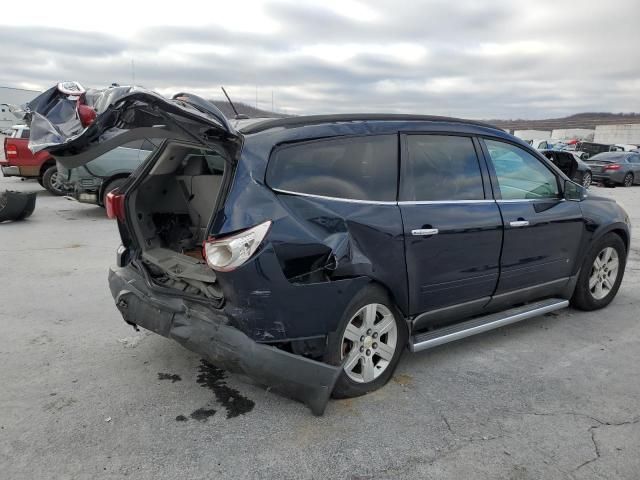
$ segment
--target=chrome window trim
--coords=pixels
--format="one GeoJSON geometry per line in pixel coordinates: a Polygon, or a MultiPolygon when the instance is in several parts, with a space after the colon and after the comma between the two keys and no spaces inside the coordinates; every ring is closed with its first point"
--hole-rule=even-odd
{"type": "Polygon", "coordinates": [[[425,201],[399,201],[398,204],[401,205],[422,205],[455,204],[474,204],[495,203],[495,199],[479,199],[477,200],[447,200],[425,201]]]}
{"type": "Polygon", "coordinates": [[[429,205],[452,204],[474,204],[503,203],[530,203],[534,202],[556,200],[559,202],[565,202],[567,199],[550,197],[546,198],[526,199],[488,199],[466,200],[448,200],[426,201],[384,201],[368,200],[352,199],[311,194],[275,188],[271,188],[275,192],[304,197],[349,203],[380,205],[429,205]]]}
{"type": "Polygon", "coordinates": [[[364,204],[387,205],[396,205],[399,203],[395,201],[382,201],[368,200],[352,199],[319,195],[315,194],[311,194],[281,189],[276,188],[272,188],[273,191],[286,194],[305,197],[320,199],[324,200],[337,201],[351,203],[364,204]]]}
{"type": "Polygon", "coordinates": [[[530,199],[497,199],[496,201],[499,203],[529,203],[543,201],[550,201],[555,200],[559,202],[564,202],[567,200],[563,198],[551,197],[540,197],[542,198],[530,199]]]}

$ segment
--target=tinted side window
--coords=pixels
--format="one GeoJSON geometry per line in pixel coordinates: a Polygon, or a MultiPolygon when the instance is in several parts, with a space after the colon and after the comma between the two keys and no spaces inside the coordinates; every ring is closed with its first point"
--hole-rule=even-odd
{"type": "Polygon", "coordinates": [[[632,163],[640,163],[640,156],[638,155],[633,155],[629,157],[629,161],[632,163]]]}
{"type": "Polygon", "coordinates": [[[29,137],[30,130],[26,129],[23,129],[21,133],[21,137],[20,138],[24,139],[28,139],[29,137]]]}
{"type": "Polygon", "coordinates": [[[481,173],[475,149],[471,138],[467,137],[436,135],[406,135],[407,161],[403,163],[403,175],[401,200],[410,201],[474,200],[484,199],[484,192],[481,173]]]}
{"type": "Polygon", "coordinates": [[[485,140],[486,145],[497,175],[500,192],[503,199],[529,199],[558,197],[559,192],[556,176],[537,158],[517,146],[502,142],[490,140],[485,140]]]}
{"type": "Polygon", "coordinates": [[[397,137],[393,135],[372,136],[322,140],[282,147],[276,150],[269,163],[266,177],[268,185],[272,188],[294,192],[349,199],[384,201],[396,201],[398,159],[397,158],[397,137]]]}

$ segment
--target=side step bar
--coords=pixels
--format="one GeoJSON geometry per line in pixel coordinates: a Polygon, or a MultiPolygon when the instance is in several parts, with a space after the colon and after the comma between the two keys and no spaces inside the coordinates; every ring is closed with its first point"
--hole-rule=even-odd
{"type": "Polygon", "coordinates": [[[411,339],[409,345],[410,351],[416,352],[428,349],[460,339],[494,329],[553,311],[568,307],[569,301],[565,299],[551,298],[522,306],[476,318],[465,322],[449,326],[443,328],[414,335],[411,339]]]}

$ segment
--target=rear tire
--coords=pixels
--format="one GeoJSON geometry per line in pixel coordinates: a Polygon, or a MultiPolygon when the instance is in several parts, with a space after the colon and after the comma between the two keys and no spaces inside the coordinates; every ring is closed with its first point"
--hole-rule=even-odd
{"type": "Polygon", "coordinates": [[[596,243],[585,257],[571,302],[572,306],[579,309],[588,311],[602,308],[608,305],[617,294],[624,274],[627,253],[625,245],[620,236],[614,233],[609,233],[596,243]]]}
{"type": "Polygon", "coordinates": [[[623,186],[626,187],[630,187],[632,186],[634,181],[634,177],[633,173],[630,172],[626,174],[623,180],[623,186]]]}
{"type": "Polygon", "coordinates": [[[66,193],[56,185],[57,175],[57,166],[52,166],[47,168],[42,177],[42,183],[44,188],[51,193],[56,196],[61,196],[66,193]]]}
{"type": "Polygon", "coordinates": [[[582,183],[583,187],[585,188],[589,188],[592,182],[592,175],[591,173],[587,171],[583,176],[582,183]]]}
{"type": "Polygon", "coordinates": [[[380,388],[386,384],[392,376],[407,343],[408,337],[407,327],[401,314],[395,306],[384,289],[378,286],[370,285],[361,290],[352,300],[343,315],[337,330],[330,338],[328,348],[324,360],[328,363],[335,365],[344,364],[344,368],[335,386],[332,396],[336,398],[348,398],[360,396],[380,388]]]}
{"type": "Polygon", "coordinates": [[[110,180],[103,189],[102,196],[101,200],[102,202],[100,206],[105,207],[106,203],[107,194],[123,185],[127,180],[127,178],[115,178],[117,179],[110,180]]]}

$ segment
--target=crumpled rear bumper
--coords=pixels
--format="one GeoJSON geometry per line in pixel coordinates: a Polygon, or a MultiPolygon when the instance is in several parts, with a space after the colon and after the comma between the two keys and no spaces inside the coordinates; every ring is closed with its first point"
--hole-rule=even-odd
{"type": "Polygon", "coordinates": [[[253,341],[243,333],[230,325],[222,312],[176,296],[164,295],[151,290],[142,276],[131,267],[114,268],[109,271],[109,285],[117,307],[127,323],[140,326],[178,342],[188,349],[203,355],[222,368],[247,375],[259,383],[287,396],[306,403],[315,415],[323,414],[335,384],[341,372],[341,368],[319,362],[253,341]]]}

